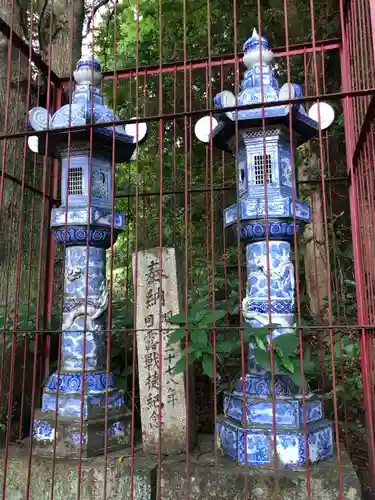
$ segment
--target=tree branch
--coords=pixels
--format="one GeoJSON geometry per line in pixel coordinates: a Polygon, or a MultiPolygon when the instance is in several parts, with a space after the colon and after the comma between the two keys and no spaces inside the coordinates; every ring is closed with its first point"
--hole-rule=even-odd
{"type": "Polygon", "coordinates": [[[26,12],[26,8],[23,1],[21,0],[16,0],[16,4],[18,8],[19,14],[19,23],[23,33],[25,40],[28,41],[28,32],[27,23],[26,12]]]}
{"type": "Polygon", "coordinates": [[[90,29],[90,26],[96,14],[100,8],[108,4],[111,0],[101,0],[92,8],[91,8],[86,20],[86,29],[85,29],[83,34],[83,38],[86,38],[89,33],[90,29]]]}
{"type": "Polygon", "coordinates": [[[46,10],[48,2],[48,0],[45,0],[42,8],[40,13],[39,14],[38,35],[38,39],[40,45],[41,43],[41,33],[43,20],[46,10]]]}

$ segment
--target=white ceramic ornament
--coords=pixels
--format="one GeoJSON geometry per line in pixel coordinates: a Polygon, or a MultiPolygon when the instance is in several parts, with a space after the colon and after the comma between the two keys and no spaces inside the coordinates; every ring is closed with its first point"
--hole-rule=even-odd
{"type": "Polygon", "coordinates": [[[218,124],[218,122],[215,117],[205,116],[198,120],[195,126],[194,131],[196,136],[201,142],[208,143],[210,139],[211,132],[215,129],[218,124]]]}
{"type": "Polygon", "coordinates": [[[331,125],[334,120],[335,114],[333,108],[329,104],[324,102],[322,102],[313,104],[309,110],[308,114],[309,118],[319,123],[319,117],[320,119],[320,126],[322,130],[326,129],[331,125]]]}
{"type": "Polygon", "coordinates": [[[38,136],[29,136],[28,139],[28,145],[30,150],[34,153],[38,153],[38,136]]]}
{"type": "Polygon", "coordinates": [[[223,90],[225,91],[220,92],[222,102],[223,108],[235,106],[236,103],[236,99],[233,93],[227,90],[223,90]]]}
{"type": "Polygon", "coordinates": [[[251,38],[259,44],[255,48],[245,51],[243,58],[244,65],[248,68],[252,68],[255,65],[260,63],[260,59],[262,59],[262,64],[269,64],[272,60],[274,56],[271,50],[267,48],[261,47],[262,57],[260,57],[260,48],[259,43],[263,43],[261,38],[259,41],[259,36],[256,29],[254,28],[251,38]]]}
{"type": "Polygon", "coordinates": [[[130,161],[132,162],[136,161],[138,156],[138,152],[135,150],[132,155],[130,161]]]}
{"type": "MultiPolygon", "coordinates": [[[[133,143],[140,142],[146,137],[148,129],[147,124],[146,122],[138,122],[138,124],[136,123],[130,123],[125,125],[125,133],[130,136],[133,137],[133,143]]],[[[139,118],[134,117],[130,119],[132,120],[136,120],[139,118]]]]}
{"type": "Polygon", "coordinates": [[[29,124],[35,131],[46,130],[51,124],[51,117],[47,111],[47,110],[41,107],[35,107],[29,111],[28,116],[29,120],[29,124]]]}
{"type": "Polygon", "coordinates": [[[293,85],[290,83],[286,83],[280,88],[279,95],[279,100],[284,101],[291,99],[294,99],[295,95],[295,91],[293,85]]]}

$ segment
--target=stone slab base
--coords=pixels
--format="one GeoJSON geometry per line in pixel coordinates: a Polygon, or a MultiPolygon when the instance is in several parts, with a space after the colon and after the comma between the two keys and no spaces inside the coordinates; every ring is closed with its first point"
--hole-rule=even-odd
{"type": "MultiPolygon", "coordinates": [[[[131,492],[131,465],[132,461],[129,457],[129,450],[107,453],[106,497],[104,496],[105,472],[105,460],[104,456],[88,459],[82,462],[82,470],[80,494],[80,500],[101,500],[105,498],[113,500],[152,500],[156,486],[156,467],[157,459],[136,454],[134,459],[133,488],[133,496],[131,492]]],[[[77,460],[67,459],[56,459],[54,471],[52,458],[32,457],[29,497],[27,497],[28,453],[27,447],[11,446],[9,450],[6,478],[5,500],[23,500],[27,498],[33,500],[51,500],[52,478],[54,473],[53,500],[76,500],[78,489],[78,475],[77,460]]],[[[3,450],[0,454],[0,473],[3,478],[4,466],[4,454],[3,450]]]]}
{"type": "MultiPolygon", "coordinates": [[[[213,438],[201,436],[197,447],[189,453],[189,477],[186,468],[186,453],[161,457],[161,470],[158,472],[158,458],[145,455],[139,446],[135,451],[134,458],[130,459],[129,450],[107,453],[106,498],[113,500],[154,500],[158,498],[165,500],[245,500],[320,500],[335,500],[340,498],[337,461],[333,459],[310,468],[310,498],[307,489],[308,482],[305,470],[294,470],[280,469],[276,474],[271,468],[241,467],[228,458],[215,456],[213,438]],[[133,482],[133,496],[130,490],[133,482]]],[[[77,500],[78,474],[77,461],[70,459],[56,459],[55,466],[52,459],[32,456],[29,496],[30,500],[50,500],[52,488],[52,476],[54,472],[54,482],[53,495],[54,500],[77,500]]],[[[5,500],[23,500],[27,498],[28,454],[27,447],[11,446],[9,450],[6,478],[5,500]]],[[[95,457],[83,461],[80,500],[104,500],[105,457],[95,457]]],[[[361,500],[360,484],[353,467],[344,449],[341,454],[341,475],[343,483],[343,499],[348,500],[361,500]]],[[[0,475],[4,474],[4,452],[0,452],[0,475]]]]}
{"type": "MultiPolygon", "coordinates": [[[[294,500],[340,500],[340,491],[338,482],[339,472],[336,458],[334,458],[313,466],[309,470],[310,497],[307,489],[308,481],[305,469],[293,470],[280,468],[276,474],[271,467],[245,467],[237,464],[227,457],[215,457],[214,448],[212,441],[202,441],[199,449],[192,451],[189,472],[190,481],[187,480],[186,461],[182,456],[170,456],[164,459],[161,466],[161,484],[163,500],[177,500],[189,498],[189,500],[294,500]]],[[[360,483],[346,452],[342,448],[341,455],[341,466],[340,470],[343,484],[343,499],[348,500],[358,500],[362,499],[360,483]]]]}

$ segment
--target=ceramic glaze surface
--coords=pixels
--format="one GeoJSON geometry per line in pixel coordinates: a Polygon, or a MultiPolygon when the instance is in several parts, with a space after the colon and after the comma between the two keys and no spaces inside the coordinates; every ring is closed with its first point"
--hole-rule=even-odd
{"type": "Polygon", "coordinates": [[[246,410],[246,420],[248,424],[260,425],[272,427],[273,423],[273,411],[275,406],[276,425],[285,427],[296,428],[303,427],[305,415],[307,423],[318,421],[324,417],[323,404],[322,399],[315,397],[304,400],[291,397],[283,399],[276,399],[274,404],[271,398],[263,399],[264,398],[246,396],[245,401],[241,393],[234,392],[225,394],[223,403],[225,415],[241,423],[245,423],[245,408],[246,410]]]}
{"type": "MultiPolygon", "coordinates": [[[[259,40],[259,36],[254,28],[252,36],[245,42],[243,47],[244,53],[243,61],[247,69],[244,73],[241,89],[237,97],[237,102],[239,106],[243,106],[260,102],[275,102],[274,106],[262,109],[256,108],[238,111],[238,120],[248,120],[261,118],[263,113],[265,118],[270,117],[282,117],[289,112],[289,104],[278,104],[278,101],[288,100],[289,96],[284,96],[280,91],[278,81],[270,64],[274,56],[272,52],[269,48],[268,41],[262,36],[259,40]]],[[[317,123],[306,115],[306,111],[302,105],[298,103],[295,106],[297,113],[296,119],[306,123],[310,126],[317,128],[317,123]]],[[[214,105],[218,108],[225,107],[225,93],[222,92],[214,97],[214,105]]],[[[292,83],[293,93],[292,98],[302,97],[302,90],[300,85],[292,83]]],[[[234,121],[236,120],[236,111],[227,112],[227,116],[234,121]]]]}
{"type": "MultiPolygon", "coordinates": [[[[79,418],[81,414],[82,403],[81,398],[78,398],[70,394],[69,395],[59,394],[58,400],[56,397],[56,393],[50,393],[44,392],[42,400],[42,412],[54,412],[58,411],[60,416],[66,416],[79,418]]],[[[83,406],[83,414],[84,418],[88,417],[90,413],[94,413],[97,408],[102,409],[106,407],[107,402],[106,395],[102,393],[95,395],[84,395],[83,406]]],[[[108,394],[108,408],[115,408],[119,409],[124,406],[124,396],[122,391],[114,391],[108,394]]]]}
{"type": "Polygon", "coordinates": [[[247,289],[246,296],[243,301],[243,313],[246,320],[253,326],[264,326],[270,323],[278,324],[284,327],[273,331],[273,336],[276,337],[281,334],[290,332],[293,323],[294,303],[294,267],[292,262],[290,242],[280,241],[270,241],[267,246],[265,241],[248,244],[246,251],[247,275],[247,289]],[[268,298],[269,294],[271,301],[270,308],[268,298]]]}
{"type": "MultiPolygon", "coordinates": [[[[254,466],[267,465],[273,465],[275,458],[275,449],[272,429],[254,428],[244,428],[224,418],[220,418],[217,424],[217,442],[219,447],[229,456],[240,463],[254,466]]],[[[300,467],[306,465],[306,441],[303,427],[294,432],[280,427],[276,430],[276,450],[278,462],[285,467],[300,467]]],[[[308,424],[307,432],[308,448],[308,461],[313,464],[332,457],[333,453],[333,433],[332,424],[325,420],[320,420],[318,424],[308,424]]]]}
{"type": "MultiPolygon", "coordinates": [[[[276,103],[270,107],[238,111],[238,134],[229,122],[237,119],[236,112],[228,112],[211,138],[218,148],[238,153],[237,174],[239,186],[237,203],[224,210],[224,226],[233,228],[244,242],[246,250],[247,284],[242,306],[245,321],[254,327],[263,327],[271,323],[280,326],[272,331],[273,339],[286,334],[295,334],[294,322],[295,306],[295,272],[291,244],[311,219],[311,209],[307,202],[295,198],[296,178],[293,155],[291,151],[289,128],[289,106],[277,103],[287,98],[302,97],[302,88],[297,84],[284,85],[281,90],[270,63],[274,59],[267,40],[254,32],[244,45],[244,62],[246,69],[239,94],[235,96],[223,91],[213,98],[216,108],[224,108],[237,100],[239,106],[265,101],[276,103]],[[259,126],[263,113],[265,127],[259,126]]],[[[217,442],[222,451],[241,464],[262,465],[274,463],[275,447],[273,437],[273,425],[276,421],[276,450],[278,462],[287,467],[298,467],[329,458],[333,452],[332,424],[325,420],[323,402],[320,397],[312,396],[302,399],[299,389],[287,375],[276,375],[272,386],[271,375],[257,364],[250,345],[248,373],[237,381],[234,392],[225,394],[223,400],[224,413],[217,425],[217,442]],[[304,431],[305,418],[308,428],[309,455],[306,453],[304,431]]],[[[317,123],[310,119],[301,105],[292,103],[294,113],[292,125],[300,144],[315,134],[317,123]]]]}

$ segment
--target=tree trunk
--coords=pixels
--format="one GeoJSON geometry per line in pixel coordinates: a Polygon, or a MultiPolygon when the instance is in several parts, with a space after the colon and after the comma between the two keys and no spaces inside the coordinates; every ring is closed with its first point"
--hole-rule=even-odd
{"type": "MultiPolygon", "coordinates": [[[[46,182],[43,187],[44,157],[38,157],[34,176],[34,155],[28,151],[24,161],[24,138],[0,142],[0,166],[5,175],[3,188],[0,194],[0,289],[0,315],[7,311],[8,318],[13,322],[15,306],[24,306],[29,320],[35,321],[37,313],[41,319],[43,308],[46,242],[49,230],[49,202],[26,188],[22,191],[20,183],[24,182],[48,193],[50,180],[49,175],[51,171],[48,163],[45,171],[46,182]],[[40,254],[40,238],[42,238],[44,251],[40,254]],[[9,176],[16,178],[18,182],[10,181],[9,176]],[[36,312],[37,299],[39,307],[36,312]]],[[[73,65],[80,56],[84,13],[84,0],[54,0],[52,9],[51,2],[34,2],[41,15],[39,44],[43,58],[48,63],[48,53],[51,48],[51,67],[60,77],[69,75],[72,69],[70,48],[73,44],[73,65]]],[[[0,399],[0,423],[8,423],[13,437],[18,436],[18,422],[27,433],[30,418],[31,384],[33,367],[31,350],[27,349],[25,385],[23,386],[24,371],[23,360],[25,337],[18,333],[14,335],[6,334],[6,342],[0,342],[0,349],[4,349],[5,358],[1,354],[0,399]],[[12,423],[7,422],[9,391],[12,395],[12,423]],[[11,355],[10,344],[18,340],[15,358],[11,355]],[[10,377],[12,367],[19,375],[13,377],[12,388],[10,377]]],[[[27,111],[38,104],[34,94],[28,96],[29,60],[15,48],[8,50],[8,40],[0,34],[0,121],[3,125],[2,132],[10,134],[27,130],[27,111]],[[11,60],[11,77],[8,83],[8,72],[9,60],[11,60]]],[[[9,0],[0,0],[0,17],[13,27],[14,32],[23,37],[23,23],[27,18],[21,1],[16,2],[12,16],[9,0]]],[[[62,259],[57,248],[54,280],[61,291],[62,259]]],[[[60,306],[59,293],[55,294],[56,305],[60,306]]],[[[26,342],[33,346],[34,341],[31,337],[26,342]]]]}
{"type": "MultiPolygon", "coordinates": [[[[328,292],[328,278],[324,228],[323,206],[320,187],[318,181],[317,184],[312,184],[310,188],[303,187],[304,198],[311,205],[312,213],[312,218],[311,223],[307,224],[303,234],[305,249],[304,257],[305,271],[306,290],[309,300],[310,313],[316,322],[324,323],[326,320],[326,312],[327,304],[326,299],[328,292]]],[[[307,146],[303,150],[304,157],[303,166],[299,170],[299,181],[311,180],[319,169],[319,161],[317,155],[309,150],[307,146]]]]}
{"type": "MultiPolygon", "coordinates": [[[[15,285],[17,281],[16,270],[19,219],[24,215],[20,211],[22,202],[24,205],[25,197],[21,202],[21,190],[19,185],[4,177],[4,183],[0,199],[0,229],[2,236],[0,246],[0,306],[7,304],[13,308],[16,289],[15,285]]],[[[25,129],[26,121],[28,61],[26,57],[19,54],[18,50],[14,48],[11,51],[11,62],[10,85],[8,85],[8,68],[9,64],[8,51],[8,39],[1,34],[0,41],[0,62],[2,70],[0,74],[0,118],[3,133],[11,134],[25,129]]],[[[23,157],[23,139],[1,141],[0,148],[1,158],[0,162],[2,173],[8,176],[13,176],[21,181],[24,162],[23,157]]],[[[9,25],[13,24],[13,30],[17,35],[22,36],[22,29],[19,21],[21,13],[17,7],[17,2],[12,16],[8,0],[0,0],[0,15],[9,25]]]]}
{"type": "MultiPolygon", "coordinates": [[[[37,227],[38,215],[35,219],[33,229],[30,223],[33,211],[41,212],[31,190],[22,190],[20,184],[11,180],[10,176],[21,182],[23,177],[27,183],[38,185],[39,179],[30,175],[30,162],[24,158],[24,138],[0,141],[0,161],[1,175],[4,174],[4,182],[0,194],[0,318],[7,311],[8,320],[13,323],[15,302],[25,303],[36,277],[34,272],[29,273],[29,256],[36,254],[36,241],[39,235],[37,227]]],[[[22,335],[1,332],[0,343],[0,423],[8,426],[11,437],[20,437],[23,431],[19,427],[28,426],[30,415],[30,408],[32,384],[23,384],[23,379],[31,381],[33,371],[32,354],[27,348],[26,363],[24,367],[24,353],[25,339],[22,335]],[[8,421],[9,394],[11,398],[11,410],[12,422],[8,421]],[[11,349],[12,343],[16,345],[14,357],[11,349]],[[11,381],[12,369],[14,373],[11,381]]],[[[10,50],[7,37],[0,35],[0,63],[2,70],[0,74],[0,121],[2,125],[2,133],[11,134],[25,130],[27,126],[26,119],[28,100],[27,92],[28,70],[28,58],[22,54],[14,47],[10,50]],[[10,63],[10,78],[8,82],[8,69],[10,63]]],[[[16,3],[12,14],[9,0],[0,0],[0,16],[13,28],[13,32],[23,37],[22,21],[24,17],[18,1],[16,3]]],[[[2,318],[0,326],[4,329],[4,323],[2,318]]]]}
{"type": "Polygon", "coordinates": [[[53,5],[50,4],[41,21],[40,48],[46,62],[48,62],[48,54],[51,50],[51,69],[60,77],[66,77],[70,75],[81,55],[82,39],[82,34],[85,12],[84,0],[54,0],[53,5]]]}

